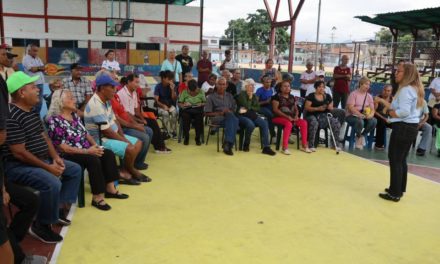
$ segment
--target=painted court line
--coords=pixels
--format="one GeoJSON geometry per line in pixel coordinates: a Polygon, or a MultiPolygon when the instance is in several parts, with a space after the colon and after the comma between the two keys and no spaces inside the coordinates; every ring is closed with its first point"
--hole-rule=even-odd
{"type": "MultiPolygon", "coordinates": [[[[52,264],[56,264],[64,241],[65,236],[66,237],[69,227],[70,226],[63,226],[61,230],[60,234],[63,238],[63,241],[57,244],[54,250],[49,263],[52,264]]],[[[68,219],[73,220],[73,216],[77,208],[76,204],[73,204],[70,209],[69,213],[67,217],[68,219]]]]}

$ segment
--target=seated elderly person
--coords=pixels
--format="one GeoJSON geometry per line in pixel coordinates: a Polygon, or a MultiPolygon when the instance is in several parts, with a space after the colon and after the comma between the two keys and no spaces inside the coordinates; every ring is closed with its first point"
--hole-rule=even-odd
{"type": "Polygon", "coordinates": [[[382,93],[374,98],[375,112],[375,117],[377,121],[376,129],[375,142],[375,150],[384,150],[384,145],[386,133],[386,127],[391,128],[391,123],[388,119],[388,115],[386,114],[387,110],[391,103],[393,98],[392,95],[392,85],[386,84],[383,88],[382,93]],[[385,104],[381,101],[384,100],[385,104]]]}
{"type": "Polygon", "coordinates": [[[222,77],[224,77],[225,78],[227,82],[227,86],[226,91],[227,92],[231,94],[235,97],[237,94],[237,89],[234,83],[231,82],[232,74],[230,71],[230,70],[225,69],[220,73],[222,73],[222,77]]]}
{"type": "Polygon", "coordinates": [[[107,149],[111,150],[114,154],[124,159],[124,170],[131,176],[124,176],[120,182],[131,185],[139,185],[139,181],[146,182],[151,180],[134,168],[134,164],[135,160],[141,149],[142,143],[135,138],[124,134],[122,129],[116,118],[111,106],[110,102],[115,93],[115,86],[118,85],[109,75],[103,74],[96,79],[97,92],[96,92],[89,101],[85,108],[84,117],[86,128],[95,141],[100,143],[98,125],[99,123],[103,124],[100,127],[103,136],[102,141],[102,146],[107,149]]]}
{"type": "Polygon", "coordinates": [[[266,117],[269,126],[270,134],[271,137],[275,137],[275,133],[274,126],[272,121],[273,115],[272,108],[271,99],[274,94],[274,90],[272,86],[271,87],[272,82],[272,78],[268,75],[266,75],[262,77],[263,85],[262,87],[258,88],[255,94],[258,98],[259,104],[260,104],[260,108],[259,113],[266,117]]]}
{"type": "Polygon", "coordinates": [[[63,207],[76,201],[77,194],[81,177],[81,167],[76,163],[60,158],[44,130],[43,125],[38,115],[30,110],[39,102],[39,89],[34,83],[40,76],[30,77],[19,70],[10,76],[7,81],[8,92],[12,95],[12,102],[9,107],[10,113],[7,122],[7,137],[6,142],[8,146],[6,153],[5,173],[8,181],[27,186],[39,191],[40,205],[36,219],[29,230],[30,234],[40,240],[47,243],[57,243],[64,239],[52,230],[51,225],[57,223],[68,225],[70,221],[65,217],[63,207]]]}
{"type": "Polygon", "coordinates": [[[104,192],[106,198],[110,198],[127,199],[128,195],[120,193],[115,189],[114,182],[119,179],[118,169],[114,154],[111,150],[105,149],[96,144],[96,142],[90,135],[85,128],[76,112],[77,111],[75,99],[71,91],[64,89],[55,91],[51,107],[48,112],[48,134],[54,145],[65,159],[72,161],[80,165],[88,171],[92,194],[92,205],[98,209],[106,211],[112,209],[104,200],[104,192]]]}
{"type": "Polygon", "coordinates": [[[181,95],[183,91],[188,89],[188,83],[189,81],[194,79],[193,76],[192,72],[186,72],[184,75],[184,80],[183,82],[179,84],[178,91],[178,95],[181,95]]]}
{"type": "Polygon", "coordinates": [[[307,127],[307,121],[299,118],[299,113],[295,98],[291,93],[290,81],[284,79],[281,83],[280,92],[272,97],[272,106],[275,117],[272,120],[274,124],[283,126],[283,142],[282,153],[286,155],[290,155],[291,153],[288,149],[289,138],[292,132],[293,124],[299,127],[301,135],[302,146],[301,150],[307,153],[313,152],[308,148],[307,127]]]}
{"type": "Polygon", "coordinates": [[[214,92],[215,87],[217,79],[217,75],[215,74],[210,74],[208,80],[209,81],[206,81],[202,84],[201,89],[205,94],[206,96],[214,92]]]}
{"type": "Polygon", "coordinates": [[[376,128],[377,121],[374,117],[375,111],[373,98],[368,92],[370,85],[370,80],[366,77],[362,77],[359,81],[359,88],[352,92],[349,96],[347,100],[347,111],[348,109],[346,120],[347,123],[354,128],[356,135],[356,142],[355,147],[361,150],[366,143],[365,137],[376,128]]]}
{"type": "MultiPolygon", "coordinates": [[[[333,108],[331,111],[331,114],[338,119],[338,120],[342,127],[342,125],[345,121],[345,119],[346,113],[344,109],[337,108],[333,108]]],[[[325,84],[325,72],[323,71],[319,71],[316,73],[317,77],[317,81],[323,81],[325,84]]],[[[325,94],[327,94],[331,96],[333,99],[332,91],[330,87],[326,85],[325,86],[325,94]]],[[[316,91],[314,86],[312,86],[308,88],[306,92],[306,97],[310,94],[316,91]]],[[[337,136],[339,135],[334,134],[337,136]]]]}
{"type": "Polygon", "coordinates": [[[85,106],[90,99],[93,94],[91,86],[91,82],[86,78],[82,76],[82,71],[81,73],[82,67],[78,63],[74,63],[70,66],[71,72],[71,76],[67,78],[63,79],[63,87],[70,90],[73,94],[76,100],[76,105],[78,109],[77,113],[81,118],[85,114],[83,114],[85,106]]]}
{"type": "Polygon", "coordinates": [[[180,113],[183,121],[183,125],[184,145],[189,145],[189,132],[191,125],[191,121],[194,120],[193,124],[194,124],[196,135],[195,137],[196,145],[201,146],[201,137],[203,129],[204,129],[203,124],[203,108],[205,104],[206,100],[204,93],[197,86],[197,82],[194,80],[190,80],[188,83],[188,90],[184,90],[179,97],[178,105],[181,109],[180,113]]]}
{"type": "Polygon", "coordinates": [[[224,126],[225,133],[225,137],[223,145],[223,152],[227,155],[233,155],[232,149],[234,145],[235,141],[235,136],[239,127],[239,123],[238,119],[235,115],[236,107],[236,103],[232,95],[226,91],[227,82],[225,78],[221,77],[217,79],[216,88],[216,92],[215,92],[207,97],[207,101],[205,107],[205,115],[211,118],[211,122],[214,124],[219,124],[220,126],[224,126]]]}
{"type": "MultiPolygon", "coordinates": [[[[329,121],[334,135],[338,136],[340,131],[340,127],[341,125],[336,117],[328,117],[327,114],[333,110],[332,98],[329,94],[325,93],[325,83],[322,81],[318,81],[314,83],[315,92],[311,93],[306,97],[305,106],[305,115],[308,125],[308,137],[309,147],[312,152],[316,152],[315,138],[320,128],[325,129],[328,129],[329,121]]],[[[333,146],[338,150],[339,150],[339,146],[333,146]]],[[[337,137],[334,141],[338,142],[337,137]]],[[[330,143],[334,144],[332,139],[330,143]]]]}
{"type": "Polygon", "coordinates": [[[253,131],[257,125],[261,132],[263,147],[262,153],[272,156],[276,154],[270,147],[268,125],[267,121],[258,116],[257,112],[258,113],[260,109],[260,105],[257,97],[254,93],[254,87],[255,83],[253,79],[246,79],[243,83],[244,91],[240,92],[236,99],[237,103],[237,111],[240,127],[244,129],[245,131],[243,147],[243,151],[249,152],[250,148],[250,142],[253,131]]]}
{"type": "Polygon", "coordinates": [[[153,134],[153,130],[140,120],[137,120],[135,116],[138,110],[139,112],[140,106],[136,90],[139,86],[139,77],[135,74],[129,74],[126,78],[126,83],[115,95],[111,102],[112,103],[112,107],[119,123],[120,123],[124,133],[128,135],[136,138],[142,142],[142,147],[140,152],[136,158],[134,166],[139,170],[144,170],[148,168],[148,164],[145,161],[153,134]],[[119,111],[115,110],[119,107],[119,111]]]}
{"type": "Polygon", "coordinates": [[[49,83],[49,88],[51,93],[47,95],[44,95],[43,98],[44,98],[46,102],[47,108],[48,110],[50,107],[52,98],[54,91],[58,90],[63,88],[62,80],[58,78],[54,78],[56,79],[52,79],[49,83]]]}
{"type": "Polygon", "coordinates": [[[176,127],[177,125],[177,118],[178,114],[176,109],[175,104],[177,97],[174,80],[174,75],[172,71],[167,70],[165,71],[161,71],[160,74],[161,82],[156,85],[154,92],[154,97],[158,107],[158,114],[163,117],[164,124],[169,130],[170,135],[173,139],[177,139],[176,127]]]}
{"type": "Polygon", "coordinates": [[[437,128],[436,131],[436,138],[435,145],[438,153],[438,157],[440,157],[440,94],[436,94],[436,99],[438,99],[438,103],[435,104],[432,109],[432,117],[434,126],[437,128]]]}

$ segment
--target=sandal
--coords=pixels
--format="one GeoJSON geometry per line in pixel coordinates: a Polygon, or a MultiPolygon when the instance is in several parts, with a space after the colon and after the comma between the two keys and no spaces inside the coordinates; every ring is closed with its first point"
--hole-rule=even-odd
{"type": "Polygon", "coordinates": [[[127,194],[119,193],[119,191],[115,192],[117,193],[113,193],[105,192],[105,198],[109,198],[122,199],[127,199],[129,196],[127,194]]]}
{"type": "Polygon", "coordinates": [[[306,147],[307,148],[302,147],[301,150],[302,151],[308,153],[312,153],[312,150],[310,148],[306,147]]]}
{"type": "Polygon", "coordinates": [[[133,178],[127,179],[121,178],[120,180],[119,178],[119,182],[120,184],[131,185],[140,185],[140,182],[133,178]]]}
{"type": "Polygon", "coordinates": [[[140,182],[150,182],[153,180],[147,176],[143,174],[142,174],[138,177],[133,177],[134,179],[140,182]]]}
{"type": "Polygon", "coordinates": [[[105,200],[95,201],[93,199],[91,205],[95,207],[100,210],[107,211],[111,209],[111,206],[105,203],[106,204],[102,204],[104,201],[105,200]]]}

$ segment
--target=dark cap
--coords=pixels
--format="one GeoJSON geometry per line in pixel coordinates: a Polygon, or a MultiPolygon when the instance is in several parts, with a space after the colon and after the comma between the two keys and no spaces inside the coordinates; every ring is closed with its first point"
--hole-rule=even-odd
{"type": "Polygon", "coordinates": [[[71,64],[70,68],[71,70],[76,69],[81,70],[83,67],[81,65],[77,63],[72,63],[74,64],[71,64]]]}
{"type": "Polygon", "coordinates": [[[7,58],[9,59],[13,59],[14,57],[18,57],[18,55],[16,54],[12,54],[14,53],[7,52],[7,58]]]}

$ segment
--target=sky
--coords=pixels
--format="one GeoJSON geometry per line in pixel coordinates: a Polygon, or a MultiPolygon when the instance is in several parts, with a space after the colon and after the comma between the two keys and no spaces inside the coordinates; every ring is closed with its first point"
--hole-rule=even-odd
{"type": "MultiPolygon", "coordinates": [[[[440,6],[440,0],[321,0],[320,42],[328,43],[332,42],[332,28],[335,27],[334,34],[334,42],[359,41],[374,39],[375,32],[379,31],[381,27],[366,23],[353,16],[366,15],[371,16],[382,13],[413,10],[440,6]]],[[[264,0],[204,0],[204,27],[203,32],[204,36],[222,36],[230,20],[241,18],[246,18],[248,13],[253,13],[258,9],[265,9],[264,0]]],[[[295,41],[316,41],[316,36],[318,13],[318,4],[319,0],[305,0],[296,24],[296,30],[295,41]]],[[[278,21],[288,19],[288,13],[287,0],[281,0],[280,10],[278,17],[278,21]]],[[[275,9],[276,0],[268,0],[273,13],[275,9]]],[[[189,6],[200,6],[200,0],[197,0],[189,6]]],[[[295,10],[298,0],[291,0],[295,10]]]]}

